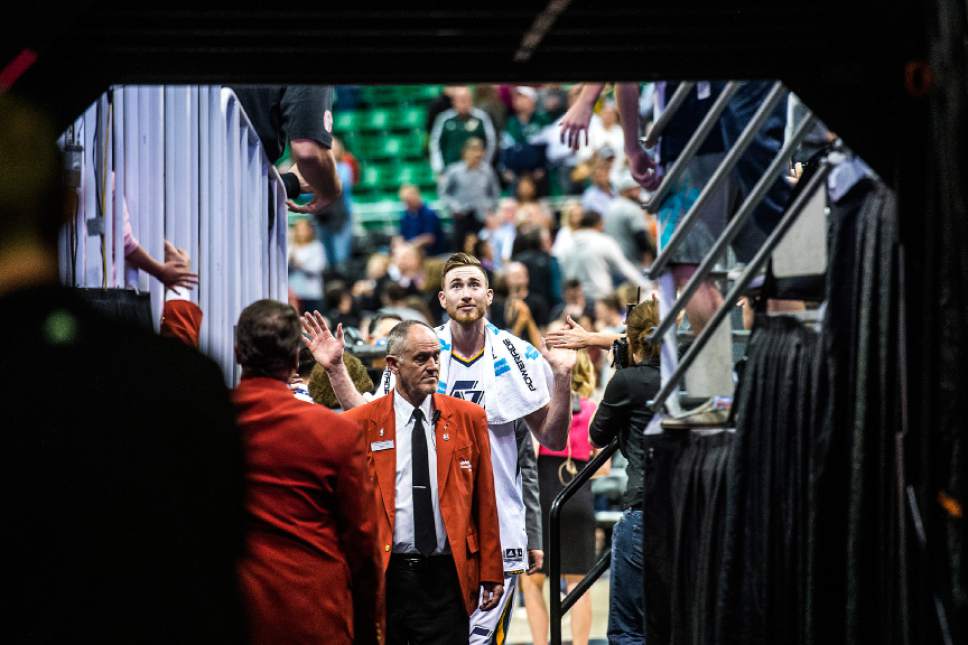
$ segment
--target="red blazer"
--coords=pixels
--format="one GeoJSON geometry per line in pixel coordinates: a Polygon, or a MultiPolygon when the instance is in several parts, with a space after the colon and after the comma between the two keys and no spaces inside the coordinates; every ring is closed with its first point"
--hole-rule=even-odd
{"type": "Polygon", "coordinates": [[[183,300],[165,301],[160,330],[161,335],[175,338],[187,345],[197,349],[199,345],[200,328],[203,316],[201,309],[192,302],[183,300]]]}
{"type": "Polygon", "coordinates": [[[366,446],[357,428],[324,407],[295,399],[285,382],[269,378],[243,378],[233,395],[246,452],[247,513],[248,517],[247,553],[240,565],[240,577],[249,615],[253,644],[381,643],[383,612],[383,572],[378,551],[375,508],[362,500],[370,500],[375,495],[367,461],[366,446]]]}
{"type": "MultiPolygon", "coordinates": [[[[458,574],[462,595],[469,615],[478,606],[480,582],[503,583],[504,575],[486,415],[478,405],[448,396],[433,394],[433,407],[441,415],[435,427],[437,455],[437,478],[441,513],[458,574]]],[[[391,393],[374,401],[346,412],[342,416],[359,424],[366,439],[378,486],[376,505],[378,509],[378,529],[385,573],[391,555],[395,512],[396,448],[373,451],[374,442],[396,441],[393,398],[397,393],[391,393]]]]}

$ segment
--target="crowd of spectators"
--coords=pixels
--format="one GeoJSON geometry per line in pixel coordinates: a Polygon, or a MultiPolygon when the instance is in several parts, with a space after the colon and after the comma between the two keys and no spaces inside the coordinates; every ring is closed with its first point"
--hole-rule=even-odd
{"type": "Polygon", "coordinates": [[[597,317],[598,305],[625,282],[646,291],[651,286],[641,275],[655,255],[655,218],[641,207],[645,196],[627,169],[619,112],[607,90],[596,105],[587,130],[587,145],[575,146],[560,137],[567,110],[578,103],[582,87],[479,85],[447,87],[429,107],[427,155],[437,181],[436,196],[410,183],[399,186],[399,223],[394,236],[368,235],[358,240],[360,249],[352,259],[346,251],[330,252],[336,241],[341,243],[352,208],[352,185],[360,170],[354,156],[334,141],[334,151],[344,188],[343,196],[314,227],[324,249],[321,262],[310,225],[296,223],[290,240],[290,267],[295,303],[303,311],[318,309],[333,323],[358,330],[360,342],[369,342],[372,323],[391,313],[401,319],[416,318],[437,326],[445,320],[437,298],[440,259],[459,250],[479,257],[497,293],[488,316],[496,325],[536,339],[552,323],[569,317],[590,327],[614,327],[613,317],[597,317]]]}

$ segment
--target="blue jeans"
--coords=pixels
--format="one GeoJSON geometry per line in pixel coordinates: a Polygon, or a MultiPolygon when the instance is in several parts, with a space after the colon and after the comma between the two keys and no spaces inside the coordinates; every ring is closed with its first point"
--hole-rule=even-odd
{"type": "Polygon", "coordinates": [[[627,510],[613,529],[610,571],[610,600],[607,634],[609,645],[641,645],[644,641],[643,564],[643,513],[639,510],[627,510]]]}
{"type": "Polygon", "coordinates": [[[327,262],[330,267],[341,267],[349,260],[352,251],[353,233],[353,228],[352,219],[348,218],[346,223],[340,231],[332,231],[328,226],[322,226],[318,227],[318,233],[327,255],[327,262]]]}

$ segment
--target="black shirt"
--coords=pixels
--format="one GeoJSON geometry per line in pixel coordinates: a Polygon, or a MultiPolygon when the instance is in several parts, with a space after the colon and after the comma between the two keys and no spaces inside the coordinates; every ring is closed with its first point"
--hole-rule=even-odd
{"type": "Polygon", "coordinates": [[[332,146],[332,125],[333,87],[320,85],[292,85],[288,86],[240,86],[231,88],[236,94],[259,137],[270,163],[274,163],[283,153],[288,142],[294,139],[313,139],[329,150],[332,146]]]}
{"type": "Polygon", "coordinates": [[[592,441],[599,446],[605,446],[618,436],[621,453],[628,459],[627,473],[628,482],[624,500],[626,506],[642,504],[644,465],[644,431],[653,417],[653,412],[646,404],[655,397],[661,386],[658,362],[629,367],[618,371],[608,384],[589,431],[592,441]]]}
{"type": "MultiPolygon", "coordinates": [[[[721,92],[721,86],[711,84],[709,95],[702,99],[698,98],[698,89],[694,87],[662,133],[659,144],[661,162],[668,167],[675,161],[721,92]]],[[[699,155],[724,152],[725,148],[720,128],[717,124],[713,128],[696,153],[699,155]]],[[[679,81],[666,83],[666,100],[670,101],[679,85],[679,81]]]]}
{"type": "Polygon", "coordinates": [[[55,643],[93,639],[101,643],[231,643],[243,641],[244,622],[235,569],[243,547],[244,504],[242,447],[229,397],[219,367],[196,351],[142,329],[100,316],[68,289],[45,286],[0,297],[5,342],[0,357],[0,385],[3,391],[3,478],[0,499],[5,515],[3,562],[4,579],[15,592],[3,630],[8,642],[55,643]]]}

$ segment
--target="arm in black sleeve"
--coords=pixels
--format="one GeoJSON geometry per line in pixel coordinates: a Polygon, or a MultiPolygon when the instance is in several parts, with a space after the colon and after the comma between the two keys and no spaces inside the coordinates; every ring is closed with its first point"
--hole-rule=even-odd
{"type": "Polygon", "coordinates": [[[334,90],[332,86],[293,85],[286,87],[281,100],[281,125],[287,141],[307,139],[314,140],[328,150],[332,147],[332,126],[333,120],[332,111],[334,90]]]}
{"type": "Polygon", "coordinates": [[[628,379],[630,374],[629,370],[620,370],[613,377],[607,385],[603,398],[597,409],[589,430],[589,434],[592,441],[598,447],[605,447],[616,437],[619,430],[628,426],[632,407],[628,379]]]}
{"type": "Polygon", "coordinates": [[[542,539],[542,524],[538,476],[535,456],[529,430],[523,420],[518,420],[515,425],[515,430],[518,449],[518,465],[522,473],[522,494],[525,505],[526,515],[526,527],[529,550],[543,550],[542,539]]]}

